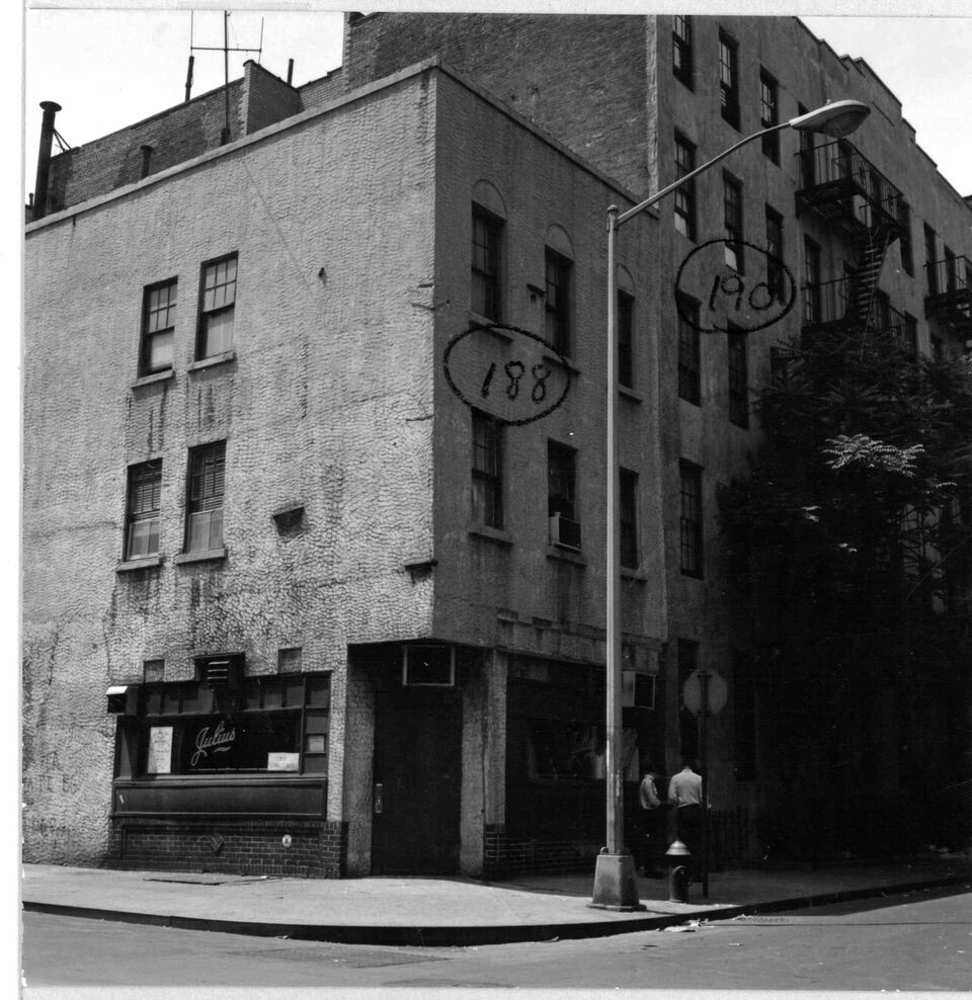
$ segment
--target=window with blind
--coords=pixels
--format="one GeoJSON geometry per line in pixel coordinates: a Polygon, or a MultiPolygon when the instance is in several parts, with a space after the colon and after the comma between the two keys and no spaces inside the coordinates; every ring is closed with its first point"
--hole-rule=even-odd
{"type": "Polygon", "coordinates": [[[177,298],[177,279],[171,280],[147,287],[144,292],[139,365],[139,375],[147,375],[173,368],[174,332],[177,298]]]}
{"type": "Polygon", "coordinates": [[[131,466],[128,471],[128,486],[124,559],[132,560],[157,554],[159,550],[160,528],[160,503],[162,464],[160,459],[131,466]]]}
{"type": "Polygon", "coordinates": [[[197,344],[197,359],[200,360],[227,352],[234,345],[235,305],[237,285],[237,255],[233,254],[202,266],[200,313],[197,344]]]}
{"type": "Polygon", "coordinates": [[[191,449],[190,455],[187,500],[186,552],[197,553],[222,549],[223,542],[223,509],[225,486],[225,442],[218,442],[191,449]]]}

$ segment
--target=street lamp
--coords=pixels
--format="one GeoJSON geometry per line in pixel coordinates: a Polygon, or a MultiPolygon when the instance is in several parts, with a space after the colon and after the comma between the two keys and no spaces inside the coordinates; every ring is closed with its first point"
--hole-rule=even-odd
{"type": "Polygon", "coordinates": [[[607,402],[606,425],[607,436],[606,477],[606,696],[607,709],[606,772],[606,846],[597,857],[592,905],[621,910],[640,909],[633,859],[624,852],[623,814],[623,776],[621,772],[622,716],[621,707],[621,609],[618,592],[620,545],[618,526],[617,405],[617,353],[615,245],[617,228],[745,145],[763,136],[788,128],[804,132],[818,132],[836,138],[852,133],[870,113],[869,105],[853,100],[840,100],[747,136],[708,161],[623,213],[614,204],[607,209],[608,246],[607,255],[607,402]]]}

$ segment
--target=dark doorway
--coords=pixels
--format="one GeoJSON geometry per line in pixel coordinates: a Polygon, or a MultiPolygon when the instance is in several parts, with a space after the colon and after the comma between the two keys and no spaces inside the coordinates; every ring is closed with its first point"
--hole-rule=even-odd
{"type": "Polygon", "coordinates": [[[376,692],[372,866],[373,874],[453,874],[459,870],[461,758],[461,696],[456,688],[414,687],[397,686],[376,692]]]}

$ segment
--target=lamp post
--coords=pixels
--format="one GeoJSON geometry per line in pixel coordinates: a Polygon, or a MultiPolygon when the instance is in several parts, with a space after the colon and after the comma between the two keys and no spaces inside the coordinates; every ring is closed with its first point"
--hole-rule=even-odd
{"type": "Polygon", "coordinates": [[[840,100],[746,136],[713,158],[631,208],[621,212],[614,204],[607,209],[607,327],[606,492],[606,752],[606,845],[597,857],[592,906],[623,910],[640,908],[633,859],[624,852],[623,807],[621,679],[621,608],[618,591],[620,544],[618,525],[617,404],[617,357],[615,244],[617,231],[620,226],[745,145],[761,137],[787,128],[820,133],[836,138],[852,133],[871,112],[867,104],[853,100],[840,100]]]}

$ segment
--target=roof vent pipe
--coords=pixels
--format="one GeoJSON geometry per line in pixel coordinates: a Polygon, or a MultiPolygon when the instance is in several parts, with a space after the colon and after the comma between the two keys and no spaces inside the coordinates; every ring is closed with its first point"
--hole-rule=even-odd
{"type": "Polygon", "coordinates": [[[288,66],[286,82],[288,86],[292,85],[293,72],[294,66],[294,59],[290,58],[288,61],[288,66]]]}
{"type": "Polygon", "coordinates": [[[43,101],[40,105],[44,113],[42,123],[38,155],[34,197],[34,219],[39,219],[46,215],[48,208],[48,193],[51,155],[54,133],[54,122],[56,113],[63,109],[60,105],[51,101],[43,101]]]}

